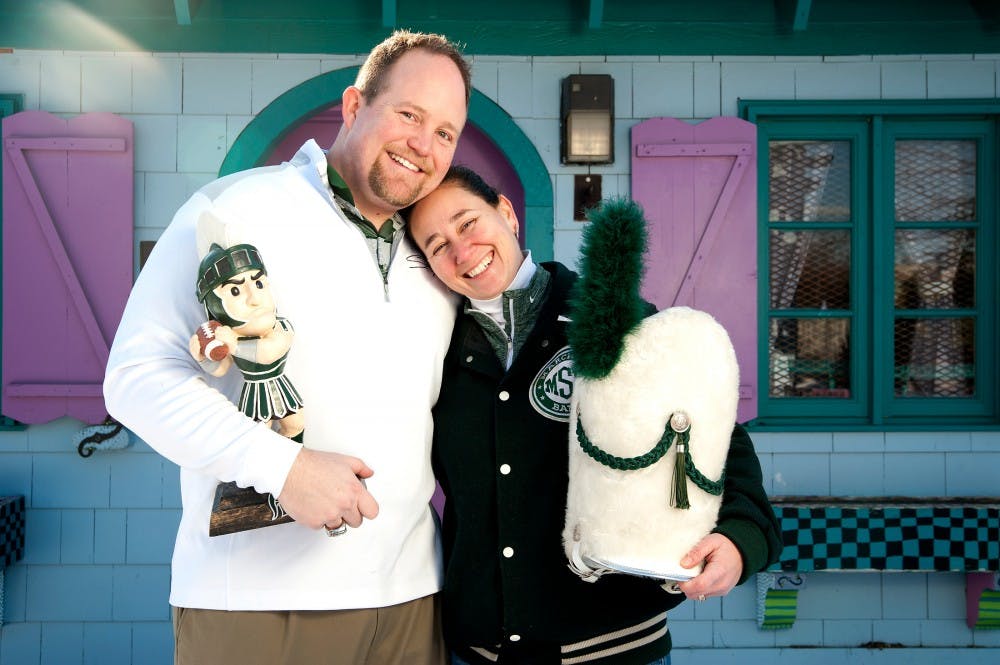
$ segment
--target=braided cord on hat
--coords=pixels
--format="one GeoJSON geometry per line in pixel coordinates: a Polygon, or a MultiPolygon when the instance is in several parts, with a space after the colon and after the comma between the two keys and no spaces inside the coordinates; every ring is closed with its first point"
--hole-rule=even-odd
{"type": "Polygon", "coordinates": [[[705,476],[688,460],[685,470],[687,476],[694,484],[707,493],[715,496],[722,495],[725,477],[725,468],[718,481],[711,481],[705,476]]]}
{"type": "Polygon", "coordinates": [[[601,449],[590,441],[583,428],[581,415],[578,413],[576,429],[581,448],[591,457],[602,464],[616,470],[636,470],[648,467],[655,463],[664,456],[672,444],[675,433],[668,425],[657,444],[643,455],[626,458],[613,455],[601,449]]]}
{"type": "MultiPolygon", "coordinates": [[[[582,415],[578,412],[576,427],[577,437],[582,450],[596,461],[610,468],[621,471],[638,470],[650,466],[658,461],[664,456],[676,438],[678,445],[678,460],[683,466],[684,474],[698,487],[707,493],[715,496],[722,495],[725,477],[725,469],[717,482],[709,479],[695,467],[688,454],[681,451],[687,451],[690,437],[689,429],[676,433],[670,426],[669,420],[659,441],[648,451],[642,455],[627,458],[613,455],[593,444],[587,436],[582,423],[582,415]]],[[[687,508],[687,502],[685,497],[678,502],[678,507],[687,508]]]]}

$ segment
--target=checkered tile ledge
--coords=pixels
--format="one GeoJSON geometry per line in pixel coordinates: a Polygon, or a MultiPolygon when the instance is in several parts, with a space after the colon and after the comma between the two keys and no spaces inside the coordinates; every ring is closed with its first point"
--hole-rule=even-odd
{"type": "Polygon", "coordinates": [[[959,571],[968,573],[969,626],[979,628],[1000,628],[1000,621],[987,616],[996,603],[996,574],[1000,569],[1000,497],[943,498],[877,497],[800,497],[786,496],[771,499],[781,525],[784,547],[779,562],[758,577],[758,620],[762,628],[789,628],[794,621],[798,593],[804,582],[803,573],[814,571],[959,571]]]}
{"type": "Polygon", "coordinates": [[[3,580],[5,567],[23,558],[25,539],[25,502],[23,496],[0,496],[0,626],[3,622],[3,580]]]}

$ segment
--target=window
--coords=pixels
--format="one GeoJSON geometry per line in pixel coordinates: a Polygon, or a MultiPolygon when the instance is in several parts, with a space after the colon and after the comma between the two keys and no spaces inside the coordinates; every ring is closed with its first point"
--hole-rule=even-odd
{"type": "Polygon", "coordinates": [[[768,277],[759,283],[760,425],[895,426],[947,427],[997,424],[996,318],[997,250],[997,128],[1000,106],[994,99],[968,102],[872,103],[741,102],[743,115],[757,124],[759,136],[759,275],[768,277]]]}

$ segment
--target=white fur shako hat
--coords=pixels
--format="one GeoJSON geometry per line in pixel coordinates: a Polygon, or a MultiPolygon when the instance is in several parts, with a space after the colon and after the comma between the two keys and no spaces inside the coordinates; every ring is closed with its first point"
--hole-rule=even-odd
{"type": "Polygon", "coordinates": [[[572,296],[569,341],[573,353],[575,378],[569,425],[569,484],[563,541],[571,569],[590,582],[607,572],[623,572],[677,580],[689,579],[700,570],[680,568],[679,560],[715,526],[721,502],[724,468],[738,403],[738,368],[734,349],[724,328],[706,313],[685,307],[673,307],[644,318],[646,307],[639,294],[646,240],[645,223],[641,209],[632,200],[610,200],[590,213],[581,251],[581,274],[572,296]]]}

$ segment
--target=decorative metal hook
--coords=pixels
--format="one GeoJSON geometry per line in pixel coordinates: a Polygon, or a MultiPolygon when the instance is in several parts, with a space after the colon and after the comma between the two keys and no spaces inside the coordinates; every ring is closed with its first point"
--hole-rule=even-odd
{"type": "Polygon", "coordinates": [[[109,416],[100,424],[94,428],[98,430],[81,440],[78,446],[78,453],[81,457],[86,458],[90,457],[93,453],[103,442],[116,436],[124,429],[124,425],[109,416]],[[102,426],[111,428],[104,431],[100,430],[102,426]]]}

